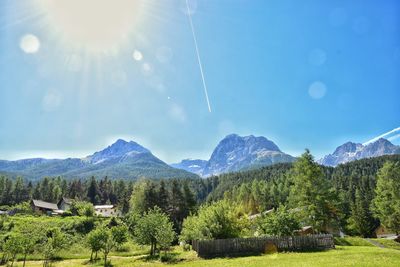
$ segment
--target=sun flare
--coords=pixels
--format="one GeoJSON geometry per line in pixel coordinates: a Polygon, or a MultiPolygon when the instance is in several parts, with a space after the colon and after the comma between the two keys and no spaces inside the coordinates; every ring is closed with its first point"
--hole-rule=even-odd
{"type": "Polygon", "coordinates": [[[142,6],[142,1],[138,0],[59,0],[40,0],[38,3],[44,15],[47,20],[47,24],[54,30],[58,38],[60,38],[69,45],[86,49],[91,52],[102,52],[116,48],[133,30],[135,23],[138,19],[142,6]]]}

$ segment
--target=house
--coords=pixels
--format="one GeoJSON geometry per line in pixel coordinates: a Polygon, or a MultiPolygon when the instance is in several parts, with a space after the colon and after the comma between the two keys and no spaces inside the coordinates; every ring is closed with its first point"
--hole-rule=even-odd
{"type": "Polygon", "coordinates": [[[249,217],[250,220],[253,220],[264,215],[270,214],[270,213],[274,211],[274,209],[269,209],[271,210],[267,210],[263,212],[257,214],[251,215],[249,217]]]}
{"type": "Polygon", "coordinates": [[[119,212],[114,205],[95,205],[94,207],[96,215],[100,215],[104,217],[110,217],[119,216],[120,214],[119,212]]]}
{"type": "Polygon", "coordinates": [[[59,209],[57,205],[58,204],[46,202],[41,200],[32,200],[31,202],[31,206],[33,211],[45,214],[51,215],[56,214],[60,214],[64,212],[60,210],[59,209]]]}
{"type": "MultiPolygon", "coordinates": [[[[66,210],[70,209],[73,200],[63,197],[57,204],[53,203],[46,202],[41,200],[32,200],[31,203],[32,211],[40,213],[50,215],[59,215],[63,214],[66,210]]],[[[121,215],[120,211],[118,211],[114,205],[94,205],[95,214],[105,217],[112,217],[121,215]]]]}
{"type": "Polygon", "coordinates": [[[57,203],[59,209],[65,211],[69,210],[73,201],[72,199],[67,198],[63,197],[58,203],[58,205],[57,203]]]}
{"type": "Polygon", "coordinates": [[[387,230],[384,226],[380,225],[375,229],[375,231],[374,232],[377,238],[395,238],[397,235],[393,232],[389,230],[387,230]]]}
{"type": "Polygon", "coordinates": [[[295,231],[295,234],[298,235],[302,236],[314,234],[314,231],[312,226],[305,226],[300,229],[295,231]]]}

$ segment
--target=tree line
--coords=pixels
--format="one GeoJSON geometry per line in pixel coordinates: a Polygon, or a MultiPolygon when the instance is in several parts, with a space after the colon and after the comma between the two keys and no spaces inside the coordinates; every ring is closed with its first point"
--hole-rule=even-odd
{"type": "MultiPolygon", "coordinates": [[[[56,203],[63,197],[89,202],[95,205],[110,204],[118,206],[123,213],[128,213],[132,194],[136,184],[146,184],[146,190],[149,189],[148,197],[155,193],[152,190],[161,185],[165,190],[174,194],[178,194],[177,186],[181,190],[185,189],[187,194],[189,188],[193,193],[196,202],[202,202],[213,189],[213,184],[208,180],[200,179],[181,179],[155,180],[141,179],[138,181],[119,179],[110,179],[106,177],[99,179],[92,177],[88,179],[67,179],[60,177],[46,177],[36,182],[27,181],[20,177],[13,179],[0,174],[0,206],[6,207],[16,205],[33,199],[37,199],[49,202],[56,203]]],[[[164,192],[164,199],[167,192],[164,192]]],[[[163,205],[167,205],[166,201],[163,205]]]]}
{"type": "MultiPolygon", "coordinates": [[[[214,200],[226,199],[232,202],[241,204],[245,213],[254,214],[272,209],[277,209],[283,205],[290,209],[301,208],[301,211],[312,209],[308,213],[312,215],[312,225],[319,227],[317,224],[321,216],[330,216],[331,224],[347,234],[369,237],[374,236],[374,231],[385,219],[379,215],[378,206],[382,209],[383,205],[378,204],[377,199],[381,199],[383,193],[389,191],[380,189],[384,185],[392,188],[391,199],[399,199],[399,195],[395,193],[396,183],[385,180],[383,173],[391,173],[393,181],[400,181],[400,176],[396,173],[400,159],[400,155],[385,156],[360,160],[340,165],[334,168],[321,166],[316,163],[308,151],[293,164],[282,164],[248,172],[234,173],[219,176],[216,180],[216,189],[210,193],[208,200],[214,200]],[[321,202],[309,203],[303,203],[303,207],[298,207],[302,202],[301,197],[308,199],[314,195],[318,196],[321,202]],[[325,213],[313,207],[324,208],[331,213],[325,213]],[[296,189],[298,185],[310,185],[306,188],[296,189]],[[294,189],[298,192],[293,193],[294,189]]],[[[391,213],[393,220],[400,221],[394,218],[399,204],[395,200],[391,202],[383,202],[388,205],[387,214],[391,213]]],[[[388,227],[390,231],[396,228],[388,227]]],[[[326,223],[324,219],[320,223],[326,223]]]]}
{"type": "Polygon", "coordinates": [[[45,178],[36,183],[27,182],[20,178],[13,180],[4,176],[0,177],[0,205],[14,205],[34,198],[52,202],[57,202],[62,196],[74,199],[87,201],[93,204],[115,204],[126,214],[133,210],[142,214],[156,207],[169,216],[177,233],[181,232],[184,219],[190,215],[196,214],[199,205],[203,203],[210,203],[221,200],[225,200],[240,206],[241,212],[248,215],[255,214],[272,209],[279,209],[282,205],[287,209],[301,209],[298,213],[312,214],[310,224],[317,229],[323,229],[334,224],[343,231],[349,234],[365,236],[373,236],[375,228],[383,221],[378,217],[375,201],[379,183],[377,183],[381,170],[387,162],[400,162],[400,155],[395,155],[361,160],[340,165],[334,168],[321,166],[316,163],[308,151],[293,164],[279,164],[255,170],[226,174],[210,177],[206,179],[188,179],[154,180],[142,179],[138,181],[113,180],[106,177],[98,180],[93,177],[86,180],[77,179],[73,180],[67,180],[60,177],[54,178],[45,178]],[[319,203],[309,203],[305,200],[311,196],[318,198],[319,203]],[[298,184],[310,185],[306,188],[296,189],[298,184]],[[301,195],[305,197],[304,201],[300,199],[301,195]]]}

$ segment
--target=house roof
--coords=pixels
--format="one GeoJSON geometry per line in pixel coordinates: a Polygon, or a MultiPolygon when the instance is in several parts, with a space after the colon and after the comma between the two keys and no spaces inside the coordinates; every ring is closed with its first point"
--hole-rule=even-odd
{"type": "Polygon", "coordinates": [[[252,215],[249,216],[249,219],[252,220],[263,215],[266,215],[274,211],[273,209],[269,209],[271,210],[267,210],[261,213],[256,214],[252,215]]]}
{"type": "Polygon", "coordinates": [[[58,208],[57,204],[53,203],[46,202],[41,200],[32,200],[34,206],[41,208],[52,210],[58,210],[58,208]]]}
{"type": "Polygon", "coordinates": [[[306,231],[311,229],[314,227],[310,226],[305,226],[301,228],[302,231],[306,231]]]}
{"type": "Polygon", "coordinates": [[[71,203],[72,205],[73,199],[68,198],[64,197],[63,197],[58,203],[59,206],[63,200],[64,202],[65,203],[70,205],[71,203]]]}
{"type": "Polygon", "coordinates": [[[94,209],[111,209],[115,207],[112,205],[96,205],[95,204],[94,209]]]}

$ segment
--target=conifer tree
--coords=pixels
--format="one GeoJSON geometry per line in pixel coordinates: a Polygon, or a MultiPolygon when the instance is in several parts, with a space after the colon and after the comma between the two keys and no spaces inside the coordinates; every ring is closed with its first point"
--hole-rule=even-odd
{"type": "Polygon", "coordinates": [[[98,195],[98,191],[99,193],[97,182],[95,178],[93,177],[91,177],[91,179],[89,183],[89,186],[87,192],[87,199],[93,204],[97,204],[99,198],[98,195]]]}
{"type": "Polygon", "coordinates": [[[376,226],[376,223],[373,217],[369,207],[369,202],[359,189],[356,189],[355,200],[351,207],[351,216],[349,219],[349,226],[350,230],[356,234],[360,235],[364,237],[370,237],[373,235],[373,231],[376,226]]]}
{"type": "Polygon", "coordinates": [[[293,180],[293,185],[290,194],[290,205],[296,212],[301,223],[305,225],[311,225],[317,231],[322,232],[327,230],[336,219],[338,214],[335,206],[333,194],[330,190],[329,184],[320,167],[314,160],[308,149],[295,163],[292,170],[293,180]]]}
{"type": "Polygon", "coordinates": [[[377,177],[377,185],[375,190],[376,196],[373,202],[373,210],[375,215],[380,221],[382,225],[388,229],[393,231],[398,235],[400,232],[400,163],[386,162],[383,166],[379,171],[377,177]]]}
{"type": "Polygon", "coordinates": [[[166,188],[166,186],[164,180],[161,180],[158,192],[158,201],[157,205],[162,211],[166,213],[168,209],[168,192],[166,188]]]}

